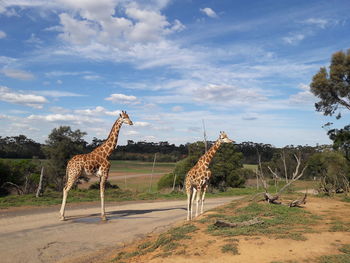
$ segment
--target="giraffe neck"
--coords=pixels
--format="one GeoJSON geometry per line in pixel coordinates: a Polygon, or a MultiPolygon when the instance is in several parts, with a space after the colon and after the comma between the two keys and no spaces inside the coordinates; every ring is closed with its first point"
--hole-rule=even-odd
{"type": "Polygon", "coordinates": [[[104,157],[108,157],[111,155],[115,148],[117,144],[119,132],[123,122],[121,118],[118,118],[115,122],[112,128],[106,141],[101,145],[94,150],[97,151],[104,153],[106,156],[104,157]]]}
{"type": "Polygon", "coordinates": [[[221,141],[219,140],[217,140],[211,148],[199,159],[198,163],[200,163],[208,167],[217,150],[218,150],[221,144],[221,141]]]}

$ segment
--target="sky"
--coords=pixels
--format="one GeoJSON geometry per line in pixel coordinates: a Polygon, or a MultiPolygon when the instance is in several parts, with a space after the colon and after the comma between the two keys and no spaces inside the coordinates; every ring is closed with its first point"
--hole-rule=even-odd
{"type": "Polygon", "coordinates": [[[44,143],[52,129],[65,125],[87,132],[85,140],[90,141],[94,137],[105,139],[121,110],[126,110],[135,125],[124,125],[119,136],[119,144],[125,144],[128,140],[154,142],[167,141],[176,145],[202,140],[204,123],[208,140],[217,140],[220,131],[225,131],[229,137],[238,143],[248,141],[271,144],[275,146],[329,144],[329,139],[322,125],[330,121],[337,127],[345,126],[349,113],[344,112],[342,120],[326,117],[315,111],[314,104],[317,100],[312,94],[309,87],[313,75],[323,66],[328,67],[333,52],[350,49],[350,2],[346,0],[305,1],[269,0],[244,1],[238,0],[151,0],[145,1],[109,0],[0,0],[0,136],[15,136],[22,134],[36,141],[44,143]]]}

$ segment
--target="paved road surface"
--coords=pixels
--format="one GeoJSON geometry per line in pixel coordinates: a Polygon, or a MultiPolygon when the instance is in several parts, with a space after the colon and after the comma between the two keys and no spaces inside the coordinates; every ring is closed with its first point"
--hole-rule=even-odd
{"type": "MultiPolygon", "coordinates": [[[[185,220],[186,214],[186,200],[176,201],[140,202],[124,203],[107,203],[106,207],[108,222],[101,222],[99,216],[100,209],[98,204],[67,205],[66,213],[68,220],[63,222],[59,221],[59,207],[52,207],[7,211],[0,210],[0,263],[41,262],[46,263],[64,261],[103,249],[120,246],[125,242],[129,242],[133,240],[177,221],[185,220]]],[[[240,197],[207,199],[205,209],[210,209],[240,197]]]]}

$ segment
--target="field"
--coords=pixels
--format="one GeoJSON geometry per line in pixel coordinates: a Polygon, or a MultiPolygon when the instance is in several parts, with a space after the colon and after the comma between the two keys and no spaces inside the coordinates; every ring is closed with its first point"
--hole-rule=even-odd
{"type": "MultiPolygon", "coordinates": [[[[176,263],[185,262],[240,262],[293,263],[301,262],[316,263],[343,263],[350,262],[350,203],[344,198],[330,198],[310,197],[304,208],[291,208],[281,205],[273,205],[261,202],[235,201],[227,205],[211,210],[190,223],[180,223],[164,233],[151,235],[122,249],[117,249],[111,254],[98,262],[172,262],[176,263]],[[262,223],[254,225],[234,228],[220,227],[213,225],[218,220],[224,220],[230,222],[240,222],[249,220],[257,217],[262,223]]],[[[291,194],[284,197],[284,203],[301,196],[297,194],[291,194]]]]}

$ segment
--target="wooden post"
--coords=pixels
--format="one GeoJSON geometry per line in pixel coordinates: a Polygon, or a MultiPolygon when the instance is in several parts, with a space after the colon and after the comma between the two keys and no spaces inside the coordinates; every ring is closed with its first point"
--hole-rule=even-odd
{"type": "Polygon", "coordinates": [[[206,132],[204,120],[202,118],[203,129],[204,135],[203,133],[204,137],[204,140],[205,152],[207,152],[207,143],[206,132]]]}
{"type": "Polygon", "coordinates": [[[149,192],[151,192],[152,182],[154,170],[156,159],[157,153],[155,153],[153,164],[152,168],[151,179],[150,181],[149,192]]]}
{"type": "Polygon", "coordinates": [[[175,187],[175,184],[177,175],[175,174],[174,173],[174,178],[172,191],[174,191],[175,187]]]}
{"type": "Polygon", "coordinates": [[[42,184],[44,172],[44,166],[42,166],[40,177],[39,184],[37,189],[36,196],[37,198],[41,196],[42,190],[42,184]]]}

